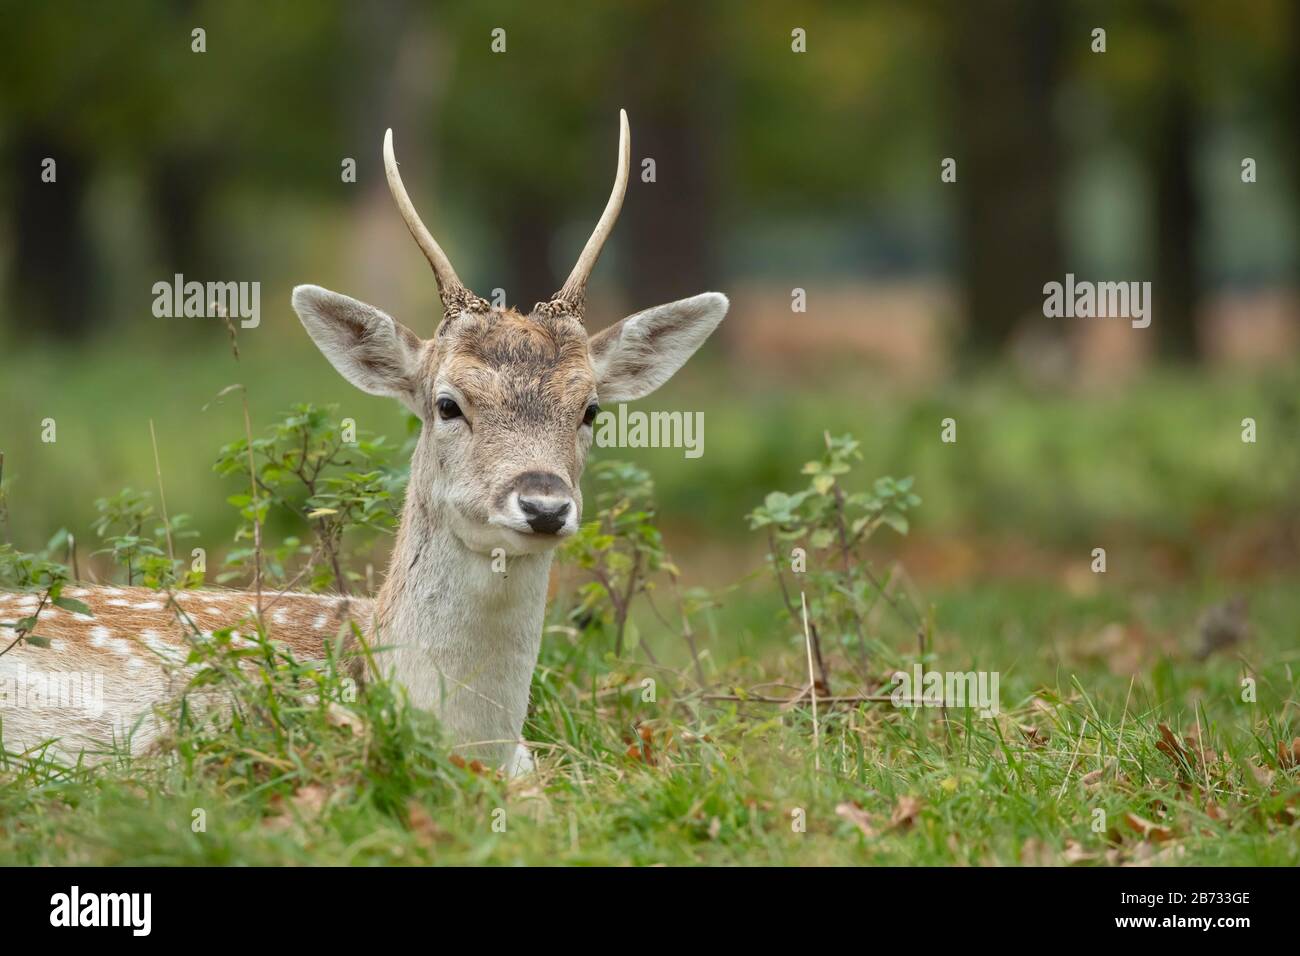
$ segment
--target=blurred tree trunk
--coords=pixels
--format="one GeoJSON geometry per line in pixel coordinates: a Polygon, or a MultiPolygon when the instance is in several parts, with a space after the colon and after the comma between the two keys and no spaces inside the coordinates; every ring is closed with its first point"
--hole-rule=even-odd
{"type": "Polygon", "coordinates": [[[1196,328],[1196,311],[1201,286],[1196,253],[1196,243],[1200,214],[1194,182],[1195,129],[1192,105],[1183,81],[1172,79],[1158,121],[1151,162],[1152,175],[1155,181],[1156,255],[1155,280],[1153,286],[1152,322],[1160,353],[1166,359],[1189,360],[1201,357],[1196,328]]]}
{"type": "Polygon", "coordinates": [[[174,273],[184,274],[186,278],[205,282],[228,278],[218,274],[222,264],[218,259],[217,250],[222,237],[216,236],[206,213],[209,197],[215,186],[214,161],[206,151],[181,151],[162,154],[151,164],[147,173],[147,184],[151,213],[160,246],[158,259],[168,271],[162,278],[169,280],[174,273]]]}
{"type": "Polygon", "coordinates": [[[1196,121],[1192,75],[1195,65],[1186,10],[1175,3],[1165,3],[1156,8],[1158,26],[1169,43],[1148,150],[1148,166],[1153,183],[1155,206],[1155,273],[1152,296],[1152,323],[1160,355],[1167,360],[1186,361],[1201,357],[1196,325],[1196,312],[1202,286],[1196,247],[1201,216],[1195,182],[1196,121]]]}
{"type": "Polygon", "coordinates": [[[628,48],[622,58],[633,147],[627,207],[618,231],[620,248],[625,251],[622,272],[631,307],[637,310],[718,287],[722,278],[717,273],[714,192],[719,120],[716,105],[715,43],[716,27],[707,5],[689,0],[671,0],[663,5],[644,5],[638,18],[626,25],[623,35],[636,49],[628,48]],[[642,182],[642,161],[654,159],[656,182],[642,182]]]}
{"type": "MultiPolygon", "coordinates": [[[[1043,284],[1064,277],[1060,227],[1061,151],[1052,110],[1059,72],[1060,8],[1040,0],[1003,0],[993,3],[974,3],[958,0],[948,6],[949,47],[955,98],[957,184],[943,187],[958,190],[958,223],[968,342],[976,354],[992,354],[1002,349],[1018,326],[1026,319],[1042,324],[1043,284]]],[[[1048,332],[1055,337],[1063,332],[1057,319],[1048,332]]],[[[936,157],[934,175],[940,175],[936,157]]]]}
{"type": "Polygon", "coordinates": [[[45,335],[53,339],[76,340],[98,319],[93,309],[94,257],[85,214],[85,200],[92,163],[71,145],[40,130],[31,130],[14,142],[12,153],[14,255],[11,279],[16,302],[11,321],[20,335],[45,335]],[[42,163],[47,157],[55,160],[56,181],[42,181],[42,163]]]}
{"type": "MultiPolygon", "coordinates": [[[[557,277],[550,258],[555,226],[562,214],[553,202],[522,198],[509,204],[497,220],[496,227],[503,242],[507,260],[504,278],[507,303],[527,312],[536,302],[548,300],[559,288],[562,282],[557,277]]],[[[479,293],[490,298],[489,289],[479,293]]]]}

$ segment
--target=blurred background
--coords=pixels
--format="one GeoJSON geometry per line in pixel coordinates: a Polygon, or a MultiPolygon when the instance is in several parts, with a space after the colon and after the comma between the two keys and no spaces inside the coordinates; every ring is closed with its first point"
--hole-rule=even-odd
{"type": "Polygon", "coordinates": [[[10,512],[0,534],[30,549],[64,526],[87,538],[95,497],[155,485],[148,421],[154,420],[170,510],[190,513],[206,547],[220,554],[237,521],[225,498],[237,489],[211,472],[218,447],[244,431],[237,401],[212,399],[234,381],[248,385],[255,432],[296,401],[335,402],[366,431],[402,438],[406,426],[396,404],[357,393],[314,350],[288,304],[292,286],[311,281],[366,300],[429,336],[440,318],[435,283],[388,197],[381,161],[382,132],[391,125],[410,195],[468,285],[525,309],[559,288],[611,189],[620,106],[630,113],[634,174],[621,220],[592,280],[592,328],[653,304],[715,288],[732,296],[730,316],[702,354],[642,407],[705,412],[704,457],[687,461],[679,450],[600,451],[644,463],[657,480],[668,545],[692,582],[730,582],[759,564],[742,516],[770,490],[801,487],[800,463],[820,453],[823,431],[854,433],[864,444],[866,477],[914,474],[923,503],[900,553],[914,580],[934,589],[969,587],[991,577],[1090,590],[1089,551],[1104,541],[1130,580],[1210,582],[1210,591],[1295,572],[1300,556],[1299,166],[1300,10],[1288,0],[833,2],[630,0],[623,2],[327,3],[121,2],[2,3],[0,42],[0,440],[10,512]],[[239,331],[239,360],[219,319],[153,317],[153,284],[185,279],[261,283],[261,325],[239,331]],[[1043,283],[1077,278],[1153,283],[1153,321],[1043,318],[1043,283]],[[938,441],[946,417],[959,423],[955,446],[938,441]],[[1241,442],[1243,418],[1256,419],[1258,443],[1241,442]],[[40,441],[45,418],[57,422],[57,442],[40,441]],[[944,159],[956,159],[956,182],[941,181],[944,159]],[[42,181],[44,159],[56,160],[56,182],[42,181]],[[806,52],[792,51],[794,29],[806,31],[806,52]],[[1243,159],[1254,160],[1256,182],[1242,182],[1243,159]],[[654,182],[636,175],[653,158],[654,182]]]}

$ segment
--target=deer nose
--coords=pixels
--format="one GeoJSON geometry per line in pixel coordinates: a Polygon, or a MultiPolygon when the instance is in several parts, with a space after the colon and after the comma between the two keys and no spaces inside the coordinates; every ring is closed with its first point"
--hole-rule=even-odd
{"type": "Polygon", "coordinates": [[[543,534],[554,534],[563,528],[572,503],[566,498],[558,498],[547,496],[522,496],[518,496],[518,505],[525,516],[528,524],[535,532],[543,534]]]}

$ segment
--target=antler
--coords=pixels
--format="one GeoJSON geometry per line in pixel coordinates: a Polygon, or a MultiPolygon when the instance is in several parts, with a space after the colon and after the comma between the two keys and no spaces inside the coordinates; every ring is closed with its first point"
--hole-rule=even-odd
{"type": "Polygon", "coordinates": [[[420,218],[403,185],[394,153],[391,128],[385,132],[383,148],[385,171],[391,194],[408,229],[433,269],[446,315],[464,311],[485,311],[491,306],[466,288],[456,274],[449,260],[420,218]]]}
{"type": "Polygon", "coordinates": [[[626,111],[620,108],[620,136],[618,162],[613,190],[603,213],[571,273],[561,289],[549,303],[581,319],[585,308],[585,292],[588,278],[619,215],[627,188],[630,163],[630,129],[626,111]]]}

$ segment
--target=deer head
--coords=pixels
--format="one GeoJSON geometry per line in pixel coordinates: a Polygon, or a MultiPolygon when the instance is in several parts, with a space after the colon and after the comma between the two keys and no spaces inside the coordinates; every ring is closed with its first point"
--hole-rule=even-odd
{"type": "Polygon", "coordinates": [[[626,112],[621,110],[617,175],[607,206],[563,287],[550,300],[536,304],[527,316],[511,308],[495,308],[466,288],[416,212],[400,178],[389,129],[383,144],[389,189],[410,232],[432,267],[445,314],[435,336],[425,340],[377,308],[316,286],[298,286],[292,303],[309,335],[338,372],[365,392],[397,398],[424,423],[413,461],[407,503],[438,510],[465,547],[485,554],[502,547],[510,555],[547,551],[578,528],[582,504],[579,482],[599,405],[643,398],[668,380],[700,346],[726,314],[728,298],[714,291],[639,312],[590,337],[584,329],[586,283],[622,207],[630,166],[630,134],[626,112]]]}

